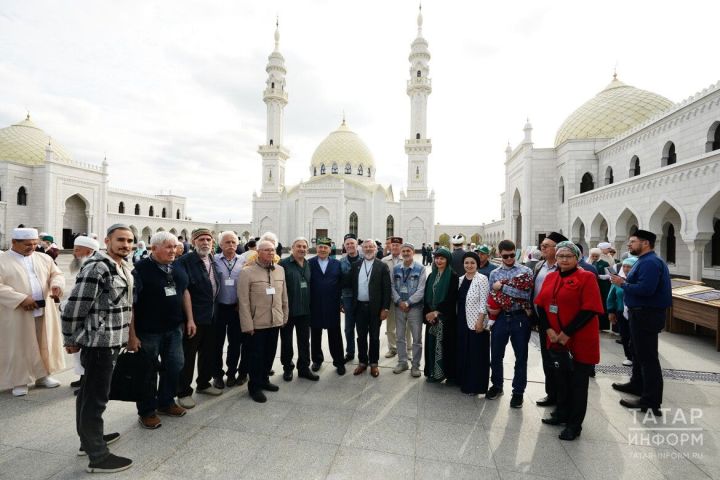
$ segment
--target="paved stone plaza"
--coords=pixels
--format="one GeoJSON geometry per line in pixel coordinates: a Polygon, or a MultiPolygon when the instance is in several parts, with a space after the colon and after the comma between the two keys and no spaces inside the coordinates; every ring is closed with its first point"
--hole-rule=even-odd
{"type": "MultiPolygon", "coordinates": [[[[229,388],[219,397],[195,396],[199,404],[181,419],[163,417],[163,427],[154,431],[141,429],[132,403],[111,402],[105,415],[107,432],[118,431],[123,437],[109,448],[115,453],[134,459],[134,467],[112,478],[153,479],[189,478],[306,479],[486,479],[574,478],[589,479],[720,478],[720,353],[715,352],[710,339],[663,333],[660,337],[661,362],[666,371],[664,407],[670,408],[665,422],[646,423],[618,404],[620,396],[609,384],[622,379],[621,348],[610,335],[602,336],[602,364],[590,384],[589,407],[581,438],[573,442],[558,441],[559,428],[540,424],[547,409],[536,407],[534,401],[544,396],[537,338],[533,338],[529,358],[529,384],[522,410],[509,409],[510,376],[513,360],[511,347],[506,356],[506,395],[495,401],[460,394],[459,389],[391,373],[396,359],[382,359],[379,379],[351,374],[339,377],[329,361],[323,366],[319,383],[296,379],[286,384],[278,373],[272,380],[281,386],[278,393],[268,393],[268,403],[258,404],[249,399],[246,386],[229,388]],[[695,439],[681,443],[682,433],[695,439]],[[716,372],[707,376],[688,372],[716,372]]],[[[0,479],[68,479],[86,476],[87,457],[76,457],[79,441],[75,432],[74,397],[68,383],[76,378],[71,369],[56,376],[64,385],[53,390],[31,389],[28,397],[12,398],[9,391],[0,392],[0,479]]],[[[274,370],[282,372],[278,358],[274,370]]]]}

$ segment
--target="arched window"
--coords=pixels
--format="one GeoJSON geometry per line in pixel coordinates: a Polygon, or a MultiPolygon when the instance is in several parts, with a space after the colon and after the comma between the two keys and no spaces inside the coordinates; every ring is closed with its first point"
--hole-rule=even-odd
{"type": "Polygon", "coordinates": [[[161,213],[161,217],[164,218],[166,218],[167,214],[166,212],[166,208],[163,208],[161,213]]]}
{"type": "Polygon", "coordinates": [[[710,246],[711,252],[711,266],[720,266],[720,219],[716,218],[714,221],[714,233],[712,237],[710,246]]]}
{"type": "Polygon", "coordinates": [[[561,204],[564,204],[565,200],[565,191],[564,180],[561,176],[560,178],[559,185],[559,200],[561,204]]]}
{"type": "Polygon", "coordinates": [[[273,82],[271,82],[271,88],[274,89],[275,87],[275,83],[273,82]]]}
{"type": "Polygon", "coordinates": [[[368,167],[367,172],[368,177],[371,177],[371,167],[368,167]]]}
{"type": "Polygon", "coordinates": [[[720,149],[720,121],[715,121],[711,126],[708,132],[707,139],[706,148],[706,152],[709,152],[720,149]]]}
{"type": "Polygon", "coordinates": [[[614,180],[613,171],[612,167],[608,166],[606,169],[605,178],[605,185],[608,185],[613,184],[614,180]]]}
{"type": "Polygon", "coordinates": [[[17,205],[19,205],[23,206],[27,205],[27,192],[24,186],[22,186],[18,189],[17,196],[17,205]]]}
{"type": "Polygon", "coordinates": [[[154,216],[154,207],[152,206],[149,207],[149,211],[148,215],[152,217],[154,216]]]}
{"type": "Polygon", "coordinates": [[[669,223],[666,228],[667,228],[663,242],[664,244],[664,257],[666,262],[673,265],[676,261],[676,244],[675,229],[673,224],[669,223]]]}
{"type": "Polygon", "coordinates": [[[594,189],[594,184],[592,176],[589,172],[586,172],[583,176],[581,182],[580,189],[580,193],[584,193],[590,191],[594,189]]]}
{"type": "Polygon", "coordinates": [[[677,159],[674,142],[667,142],[663,150],[661,165],[666,166],[671,165],[676,163],[677,159]]]}
{"type": "Polygon", "coordinates": [[[274,140],[272,139],[269,140],[269,145],[272,146],[274,144],[274,140]]]}
{"type": "Polygon", "coordinates": [[[420,133],[416,133],[416,139],[420,139],[421,137],[420,133]]]}
{"type": "Polygon", "coordinates": [[[394,236],[394,219],[392,215],[387,216],[386,225],[386,238],[394,236]]]}
{"type": "Polygon", "coordinates": [[[631,158],[629,174],[629,177],[639,176],[641,172],[640,163],[639,157],[636,155],[631,158]]]}
{"type": "Polygon", "coordinates": [[[416,72],[417,78],[421,78],[422,75],[421,70],[417,70],[417,74],[416,72]]]}
{"type": "Polygon", "coordinates": [[[120,214],[124,214],[125,212],[125,208],[124,203],[122,200],[119,204],[118,209],[118,213],[120,214]]]}
{"type": "Polygon", "coordinates": [[[358,170],[358,175],[362,176],[363,174],[363,166],[361,165],[359,165],[358,170]]]}
{"type": "Polygon", "coordinates": [[[345,167],[345,174],[351,174],[352,170],[351,164],[349,163],[347,163],[345,167]]]}
{"type": "Polygon", "coordinates": [[[338,172],[338,167],[337,163],[333,163],[331,171],[332,174],[337,174],[338,172]]]}
{"type": "Polygon", "coordinates": [[[350,233],[356,236],[358,235],[358,215],[354,212],[353,211],[350,215],[349,220],[349,233],[350,233]]]}
{"type": "Polygon", "coordinates": [[[317,167],[313,167],[313,176],[317,176],[317,167]]]}
{"type": "Polygon", "coordinates": [[[140,215],[140,205],[138,204],[135,205],[134,214],[136,215],[140,215]]]}
{"type": "Polygon", "coordinates": [[[324,175],[326,172],[325,165],[323,164],[321,164],[320,173],[322,175],[324,175]]]}
{"type": "Polygon", "coordinates": [[[177,209],[176,214],[176,219],[181,219],[181,213],[180,209],[177,209]]]}

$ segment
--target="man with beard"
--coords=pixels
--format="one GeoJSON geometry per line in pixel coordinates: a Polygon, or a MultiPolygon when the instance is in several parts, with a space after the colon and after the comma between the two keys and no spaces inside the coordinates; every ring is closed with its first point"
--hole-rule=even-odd
{"type": "MultiPolygon", "coordinates": [[[[95,239],[85,236],[77,236],[74,241],[73,258],[69,267],[72,275],[77,275],[86,261],[99,249],[99,244],[95,239]]],[[[74,371],[81,376],[79,380],[74,381],[69,384],[73,388],[79,388],[83,379],[84,370],[81,364],[80,352],[72,353],[74,364],[74,371]]],[[[75,390],[75,396],[79,390],[75,390]]]]}
{"type": "Polygon", "coordinates": [[[639,409],[644,413],[650,408],[655,416],[660,416],[663,390],[662,372],[658,356],[658,335],[664,327],[666,311],[672,304],[671,281],[667,265],[654,251],[656,235],[650,231],[638,230],[628,239],[628,253],[639,258],[625,279],[618,275],[611,275],[611,282],[623,289],[625,304],[628,308],[633,359],[632,374],[629,382],[624,384],[612,383],[614,390],[640,396],[637,400],[621,399],[619,404],[631,409],[639,409]]]}
{"type": "Polygon", "coordinates": [[[119,433],[104,434],[104,426],[102,415],[108,402],[113,368],[121,347],[127,343],[131,318],[133,282],[130,265],[124,260],[132,250],[134,235],[126,224],[114,224],[107,231],[106,243],[107,253],[96,252],[85,261],[63,312],[62,321],[65,348],[68,353],[80,353],[85,372],[76,401],[76,426],[81,444],[78,455],[89,455],[88,472],[109,473],[125,470],[132,465],[132,460],[111,454],[106,446],[119,438],[119,433]]]}
{"type": "Polygon", "coordinates": [[[212,254],[213,239],[208,228],[199,228],[192,231],[191,236],[193,250],[181,256],[176,262],[178,267],[184,268],[189,280],[188,287],[196,330],[194,335],[186,334],[183,338],[184,366],[180,374],[178,390],[178,404],[184,408],[192,408],[196,405],[192,397],[193,392],[192,383],[197,356],[198,374],[196,384],[197,392],[215,396],[221,395],[222,390],[210,384],[214,372],[215,348],[215,319],[217,307],[217,297],[221,282],[212,254]]]}

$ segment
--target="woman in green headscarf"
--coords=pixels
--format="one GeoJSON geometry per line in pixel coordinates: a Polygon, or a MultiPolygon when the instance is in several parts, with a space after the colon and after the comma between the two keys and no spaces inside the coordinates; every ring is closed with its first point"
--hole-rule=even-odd
{"type": "Polygon", "coordinates": [[[441,247],[434,253],[435,257],[432,272],[426,281],[424,301],[424,320],[426,324],[425,343],[425,360],[424,373],[428,382],[441,382],[444,378],[451,382],[455,381],[456,366],[456,328],[455,323],[458,286],[458,276],[454,274],[450,266],[452,255],[448,249],[441,247]]]}

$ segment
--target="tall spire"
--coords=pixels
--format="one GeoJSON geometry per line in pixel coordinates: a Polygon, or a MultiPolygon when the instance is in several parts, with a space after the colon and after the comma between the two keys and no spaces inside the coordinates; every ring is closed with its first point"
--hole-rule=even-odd
{"type": "Polygon", "coordinates": [[[418,37],[422,36],[422,27],[423,23],[422,10],[422,6],[421,1],[419,5],[419,10],[417,18],[418,32],[418,37]]]}
{"type": "Polygon", "coordinates": [[[280,38],[279,25],[279,16],[276,16],[276,27],[274,35],[275,45],[275,51],[279,51],[279,42],[280,38]]]}

